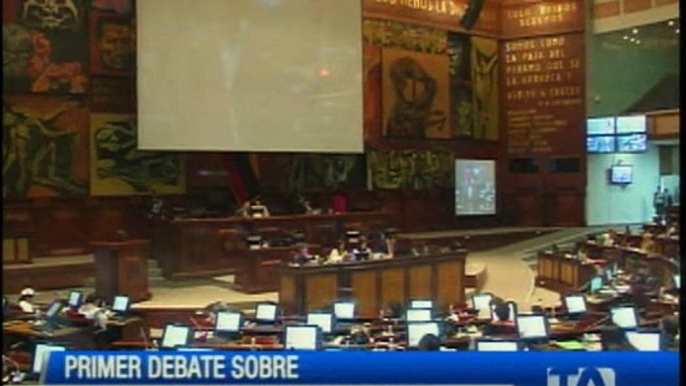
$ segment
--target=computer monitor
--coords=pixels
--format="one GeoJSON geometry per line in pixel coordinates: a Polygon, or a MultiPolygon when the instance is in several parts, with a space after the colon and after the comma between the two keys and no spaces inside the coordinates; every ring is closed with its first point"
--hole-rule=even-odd
{"type": "Polygon", "coordinates": [[[45,315],[45,318],[49,320],[53,319],[57,317],[64,306],[60,301],[54,301],[49,305],[45,315]]]}
{"type": "Polygon", "coordinates": [[[638,316],[636,310],[633,306],[620,306],[611,308],[611,319],[614,324],[620,328],[625,329],[633,329],[638,327],[638,316]]]}
{"type": "Polygon", "coordinates": [[[183,352],[202,352],[213,351],[213,349],[211,348],[196,347],[190,346],[180,347],[182,346],[177,346],[176,351],[183,352]]]}
{"type": "Polygon", "coordinates": [[[411,300],[409,307],[409,308],[414,309],[433,309],[433,302],[432,300],[422,299],[413,299],[415,300],[411,300]]]}
{"type": "Polygon", "coordinates": [[[606,268],[604,272],[605,276],[605,281],[608,283],[612,281],[614,276],[614,274],[610,268],[606,268]]]}
{"type": "Polygon", "coordinates": [[[264,205],[254,204],[250,206],[250,210],[251,216],[256,218],[265,217],[267,213],[267,209],[264,205]]]}
{"type": "Polygon", "coordinates": [[[238,312],[234,311],[221,311],[216,314],[215,328],[215,332],[220,333],[239,333],[242,325],[242,314],[238,312]]]}
{"type": "Polygon", "coordinates": [[[36,343],[34,352],[33,357],[31,371],[34,374],[41,374],[46,368],[48,361],[49,355],[51,352],[62,351],[66,351],[66,347],[58,345],[46,343],[36,343]]]}
{"type": "Polygon", "coordinates": [[[265,303],[258,303],[256,307],[255,314],[255,320],[259,323],[275,323],[277,318],[277,314],[278,308],[275,303],[263,302],[265,303]]]}
{"type": "Polygon", "coordinates": [[[355,304],[352,302],[336,302],[334,305],[334,313],[337,320],[345,321],[349,321],[355,319],[355,304]]]}
{"type": "Polygon", "coordinates": [[[626,336],[627,340],[636,350],[641,351],[659,351],[663,349],[663,338],[662,334],[658,331],[626,331],[626,336]]]}
{"type": "Polygon", "coordinates": [[[112,311],[116,313],[123,314],[128,312],[131,304],[130,299],[128,296],[120,295],[118,295],[114,297],[112,305],[112,311]]]}
{"type": "Polygon", "coordinates": [[[160,348],[165,349],[173,349],[179,346],[186,346],[190,343],[192,336],[192,331],[189,326],[177,325],[173,324],[169,324],[165,326],[161,340],[160,348]]]}
{"type": "Polygon", "coordinates": [[[430,309],[407,309],[406,312],[406,322],[428,322],[432,320],[432,314],[430,309]]]}
{"type": "Polygon", "coordinates": [[[525,340],[543,340],[549,338],[549,326],[545,315],[539,314],[532,314],[528,315],[517,315],[517,329],[519,338],[525,340]]]}
{"type": "Polygon", "coordinates": [[[490,304],[493,299],[493,295],[491,294],[486,293],[482,294],[479,294],[473,295],[472,300],[472,304],[474,309],[479,310],[490,310],[490,304]]]}
{"type": "Polygon", "coordinates": [[[311,325],[287,325],[285,331],[285,349],[290,350],[318,350],[321,346],[321,329],[316,325],[311,325]]]}
{"type": "Polygon", "coordinates": [[[673,275],[674,288],[679,289],[680,289],[680,274],[677,274],[673,275]]]}
{"type": "Polygon", "coordinates": [[[325,334],[329,334],[333,332],[334,320],[334,315],[330,313],[324,312],[313,312],[307,314],[306,324],[311,325],[315,325],[320,327],[321,331],[325,334]]]}
{"type": "Polygon", "coordinates": [[[417,348],[421,339],[426,335],[431,334],[436,336],[440,336],[440,331],[439,326],[437,322],[411,322],[407,324],[407,348],[417,348]]]}
{"type": "Polygon", "coordinates": [[[603,278],[600,276],[595,276],[597,277],[593,277],[590,281],[589,288],[589,292],[593,293],[599,291],[603,286],[603,278]]]}
{"type": "Polygon", "coordinates": [[[586,301],[584,296],[579,294],[569,295],[564,297],[565,308],[566,308],[568,314],[576,315],[586,313],[587,311],[587,306],[586,301]]]}
{"type": "Polygon", "coordinates": [[[353,244],[357,244],[360,242],[360,238],[361,236],[359,231],[347,231],[346,234],[346,239],[347,243],[353,244]]]}
{"type": "Polygon", "coordinates": [[[619,265],[617,262],[613,262],[610,266],[610,269],[613,275],[614,276],[618,274],[619,272],[619,265]]]}
{"type": "Polygon", "coordinates": [[[506,340],[484,339],[476,339],[476,351],[483,352],[505,352],[520,351],[520,342],[517,340],[506,340]]]}
{"type": "Polygon", "coordinates": [[[80,307],[83,302],[83,293],[80,291],[71,291],[68,298],[68,303],[69,307],[76,309],[80,307]]]}

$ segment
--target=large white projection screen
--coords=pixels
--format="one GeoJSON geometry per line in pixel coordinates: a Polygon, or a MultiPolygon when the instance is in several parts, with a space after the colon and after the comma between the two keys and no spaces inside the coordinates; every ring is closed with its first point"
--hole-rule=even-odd
{"type": "Polygon", "coordinates": [[[149,150],[222,151],[272,151],[361,153],[363,148],[361,0],[137,0],[138,125],[139,148],[149,150]]]}
{"type": "Polygon", "coordinates": [[[455,215],[492,215],[496,213],[496,194],[495,171],[495,160],[477,160],[455,159],[455,215]]]}

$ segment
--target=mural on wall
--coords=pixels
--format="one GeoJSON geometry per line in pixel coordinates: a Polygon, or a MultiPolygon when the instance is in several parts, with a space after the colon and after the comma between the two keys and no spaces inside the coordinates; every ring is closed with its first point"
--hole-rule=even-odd
{"type": "Polygon", "coordinates": [[[91,73],[101,75],[132,75],[135,67],[135,46],[136,42],[134,25],[132,19],[130,18],[99,12],[92,12],[90,20],[91,34],[90,32],[91,46],[91,73]]]}
{"type": "Polygon", "coordinates": [[[449,33],[448,38],[448,48],[447,52],[449,60],[450,92],[450,101],[451,123],[455,131],[456,137],[473,137],[474,127],[474,118],[471,61],[471,41],[469,35],[454,33],[449,33]]]}
{"type": "Polygon", "coordinates": [[[368,150],[367,155],[368,177],[368,188],[373,189],[418,189],[449,188],[453,187],[453,170],[454,156],[451,151],[405,150],[368,150]]]}
{"type": "Polygon", "coordinates": [[[53,1],[27,0],[5,0],[3,4],[3,12],[10,14],[3,17],[3,76],[5,92],[70,93],[86,93],[88,80],[86,67],[87,61],[87,35],[85,27],[85,16],[87,7],[83,1],[75,0],[53,1]]]}
{"type": "Polygon", "coordinates": [[[437,55],[391,49],[384,49],[382,53],[383,126],[383,133],[386,138],[441,139],[449,139],[453,137],[447,121],[448,113],[448,57],[444,55],[437,55]]]}
{"type": "Polygon", "coordinates": [[[364,141],[369,142],[379,137],[382,119],[381,108],[381,48],[377,46],[373,46],[369,44],[363,44],[363,91],[364,107],[363,111],[364,117],[364,141]]]}
{"type": "Polygon", "coordinates": [[[260,154],[260,185],[279,192],[286,192],[331,191],[340,189],[351,190],[365,189],[366,181],[366,172],[365,159],[364,155],[340,154],[318,154],[300,153],[296,154],[284,153],[260,154]]]}
{"type": "Polygon", "coordinates": [[[3,106],[3,197],[14,198],[85,195],[88,175],[88,154],[87,145],[88,111],[83,102],[74,98],[51,96],[12,96],[4,95],[3,106]]]}
{"type": "Polygon", "coordinates": [[[392,21],[375,19],[365,19],[363,22],[363,38],[365,43],[386,48],[395,48],[428,53],[445,53],[447,46],[447,36],[445,31],[440,29],[414,25],[392,21]]]}
{"type": "Polygon", "coordinates": [[[165,194],[176,194],[185,192],[185,176],[181,155],[174,153],[166,153],[137,150],[137,137],[135,116],[126,114],[91,114],[91,195],[165,194]]]}
{"type": "Polygon", "coordinates": [[[498,45],[496,40],[477,37],[471,37],[471,66],[473,85],[474,132],[474,139],[498,140],[498,45]]]}
{"type": "Polygon", "coordinates": [[[124,113],[135,113],[136,109],[136,91],[135,78],[131,77],[92,77],[90,91],[90,108],[91,112],[124,113]]]}

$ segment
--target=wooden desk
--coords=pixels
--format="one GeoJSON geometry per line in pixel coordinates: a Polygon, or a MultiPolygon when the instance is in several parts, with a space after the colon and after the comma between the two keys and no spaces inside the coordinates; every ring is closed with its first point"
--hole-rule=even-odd
{"type": "Polygon", "coordinates": [[[297,247],[271,247],[255,250],[244,249],[236,252],[240,255],[236,275],[236,284],[242,292],[250,293],[271,292],[278,290],[279,282],[279,276],[277,272],[278,267],[290,263],[293,255],[297,251],[297,247]]]}
{"type": "Polygon", "coordinates": [[[26,338],[41,339],[61,339],[72,335],[86,333],[87,329],[80,327],[63,327],[56,329],[50,333],[38,330],[32,328],[33,324],[28,321],[11,321],[3,323],[3,334],[22,336],[26,338]]]}
{"type": "Polygon", "coordinates": [[[463,303],[465,296],[464,292],[465,264],[466,250],[461,250],[454,253],[434,256],[398,258],[347,264],[299,267],[288,266],[279,269],[280,275],[279,295],[282,307],[289,313],[305,313],[329,306],[335,302],[343,289],[350,289],[352,298],[356,302],[360,316],[369,316],[378,315],[380,309],[385,308],[394,303],[405,304],[411,299],[424,298],[434,300],[438,310],[445,310],[452,303],[463,303]]]}
{"type": "Polygon", "coordinates": [[[546,251],[540,251],[538,257],[536,285],[564,294],[575,292],[592,278],[597,273],[594,264],[590,263],[585,263],[575,258],[571,258],[567,257],[563,254],[546,251]]]}
{"type": "Polygon", "coordinates": [[[147,263],[149,240],[128,240],[113,242],[97,242],[91,243],[95,249],[96,281],[96,294],[110,300],[117,295],[127,295],[135,302],[152,298],[148,286],[148,272],[147,263]]]}
{"type": "Polygon", "coordinates": [[[152,231],[152,252],[167,279],[215,276],[236,271],[235,259],[227,258],[217,234],[220,230],[235,229],[250,232],[265,228],[276,227],[288,230],[297,230],[305,232],[306,242],[317,243],[321,229],[335,229],[340,236],[350,224],[362,224],[363,230],[369,228],[381,228],[390,223],[390,214],[383,212],[352,212],[343,214],[275,216],[256,218],[233,217],[200,219],[177,219],[155,222],[152,231]]]}

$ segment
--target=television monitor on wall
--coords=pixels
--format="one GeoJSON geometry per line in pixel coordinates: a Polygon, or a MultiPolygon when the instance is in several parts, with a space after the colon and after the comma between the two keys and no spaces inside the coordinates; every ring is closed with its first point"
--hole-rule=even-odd
{"type": "Polygon", "coordinates": [[[492,215],[496,214],[496,193],[495,164],[495,160],[477,160],[455,159],[455,215],[492,215]]]}
{"type": "Polygon", "coordinates": [[[645,115],[633,115],[631,116],[621,116],[617,117],[616,122],[616,130],[617,134],[624,134],[643,133],[647,133],[647,120],[645,115]]]}
{"type": "Polygon", "coordinates": [[[616,122],[615,117],[597,117],[595,118],[589,118],[587,121],[587,135],[610,135],[615,134],[616,126],[616,122]]]}
{"type": "Polygon", "coordinates": [[[616,140],[617,152],[624,153],[630,153],[647,152],[647,134],[629,134],[627,135],[618,135],[616,140]]]}
{"type": "Polygon", "coordinates": [[[616,150],[616,137],[612,135],[603,135],[599,136],[591,136],[587,137],[587,153],[596,153],[600,154],[605,153],[614,153],[616,150]]]}
{"type": "Polygon", "coordinates": [[[624,185],[633,183],[633,167],[630,165],[615,165],[610,168],[609,173],[609,180],[611,184],[624,185]]]}

